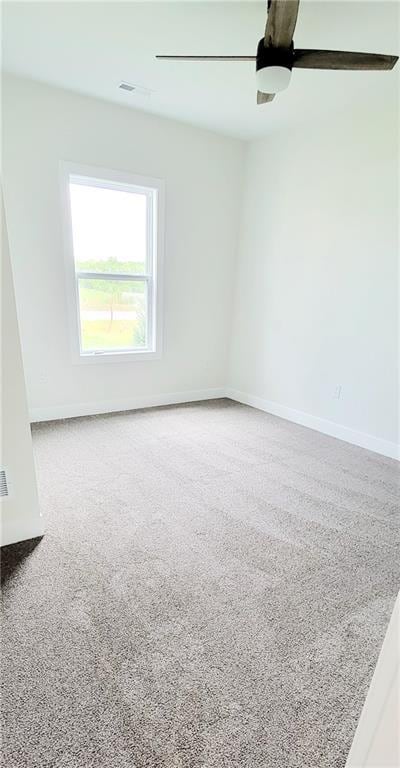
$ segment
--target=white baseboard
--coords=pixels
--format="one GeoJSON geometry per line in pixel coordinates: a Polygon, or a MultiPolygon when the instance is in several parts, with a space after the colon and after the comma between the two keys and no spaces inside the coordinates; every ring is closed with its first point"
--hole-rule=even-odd
{"type": "Polygon", "coordinates": [[[38,515],[26,518],[19,514],[14,510],[14,514],[11,519],[9,515],[3,522],[0,539],[0,545],[1,547],[27,540],[41,537],[45,534],[43,518],[38,515]]]}
{"type": "Polygon", "coordinates": [[[241,403],[251,406],[287,420],[304,426],[355,445],[394,459],[400,460],[400,445],[347,427],[336,423],[280,404],[276,402],[267,400],[233,389],[227,388],[225,392],[226,397],[241,403]]]}
{"type": "Polygon", "coordinates": [[[134,410],[143,408],[192,402],[227,397],[238,402],[242,403],[347,442],[394,459],[400,460],[400,446],[395,443],[355,430],[325,419],[255,396],[230,388],[221,388],[214,388],[136,397],[121,401],[104,401],[96,403],[83,403],[34,408],[30,409],[30,418],[31,422],[54,420],[113,412],[134,410]]]}
{"type": "Polygon", "coordinates": [[[31,423],[54,420],[113,412],[134,410],[144,408],[169,405],[221,398],[225,396],[225,388],[211,388],[207,389],[144,396],[118,401],[105,401],[94,403],[87,403],[69,404],[34,408],[30,408],[30,419],[31,423]]]}

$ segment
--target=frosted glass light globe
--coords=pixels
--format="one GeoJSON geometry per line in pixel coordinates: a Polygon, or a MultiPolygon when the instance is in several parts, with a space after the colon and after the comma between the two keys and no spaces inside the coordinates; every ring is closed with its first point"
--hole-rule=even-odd
{"type": "Polygon", "coordinates": [[[256,71],[256,80],[257,90],[268,94],[272,94],[280,92],[288,87],[291,77],[291,70],[285,67],[277,66],[268,66],[256,71]]]}

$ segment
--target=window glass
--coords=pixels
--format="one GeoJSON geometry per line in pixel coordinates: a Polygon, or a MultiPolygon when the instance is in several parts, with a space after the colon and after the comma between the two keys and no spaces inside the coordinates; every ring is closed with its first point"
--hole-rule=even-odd
{"type": "Polygon", "coordinates": [[[79,293],[80,324],[81,346],[82,352],[139,349],[145,349],[147,345],[147,284],[144,280],[90,279],[78,277],[79,293]]]}
{"type": "Polygon", "coordinates": [[[143,193],[126,191],[87,185],[70,181],[70,193],[74,257],[76,270],[88,272],[104,272],[134,274],[142,274],[146,272],[147,230],[147,195],[143,193]]]}

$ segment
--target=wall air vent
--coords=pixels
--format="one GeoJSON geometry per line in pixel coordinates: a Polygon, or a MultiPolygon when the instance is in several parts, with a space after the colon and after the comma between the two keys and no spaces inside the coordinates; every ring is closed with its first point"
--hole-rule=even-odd
{"type": "Polygon", "coordinates": [[[0,470],[0,497],[6,497],[9,495],[8,490],[6,473],[4,469],[0,470]]]}

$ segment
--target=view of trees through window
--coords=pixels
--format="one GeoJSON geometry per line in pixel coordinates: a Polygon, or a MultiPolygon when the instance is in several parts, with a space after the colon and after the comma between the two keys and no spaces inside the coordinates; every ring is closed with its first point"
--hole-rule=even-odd
{"type": "Polygon", "coordinates": [[[79,296],[81,323],[81,337],[82,351],[111,350],[135,348],[142,348],[146,346],[146,284],[141,281],[133,281],[125,282],[120,280],[88,279],[79,277],[79,296]]]}
{"type": "Polygon", "coordinates": [[[112,351],[146,348],[148,332],[148,282],[146,270],[147,230],[147,196],[143,194],[70,182],[70,191],[74,254],[79,296],[81,352],[112,351]]]}

